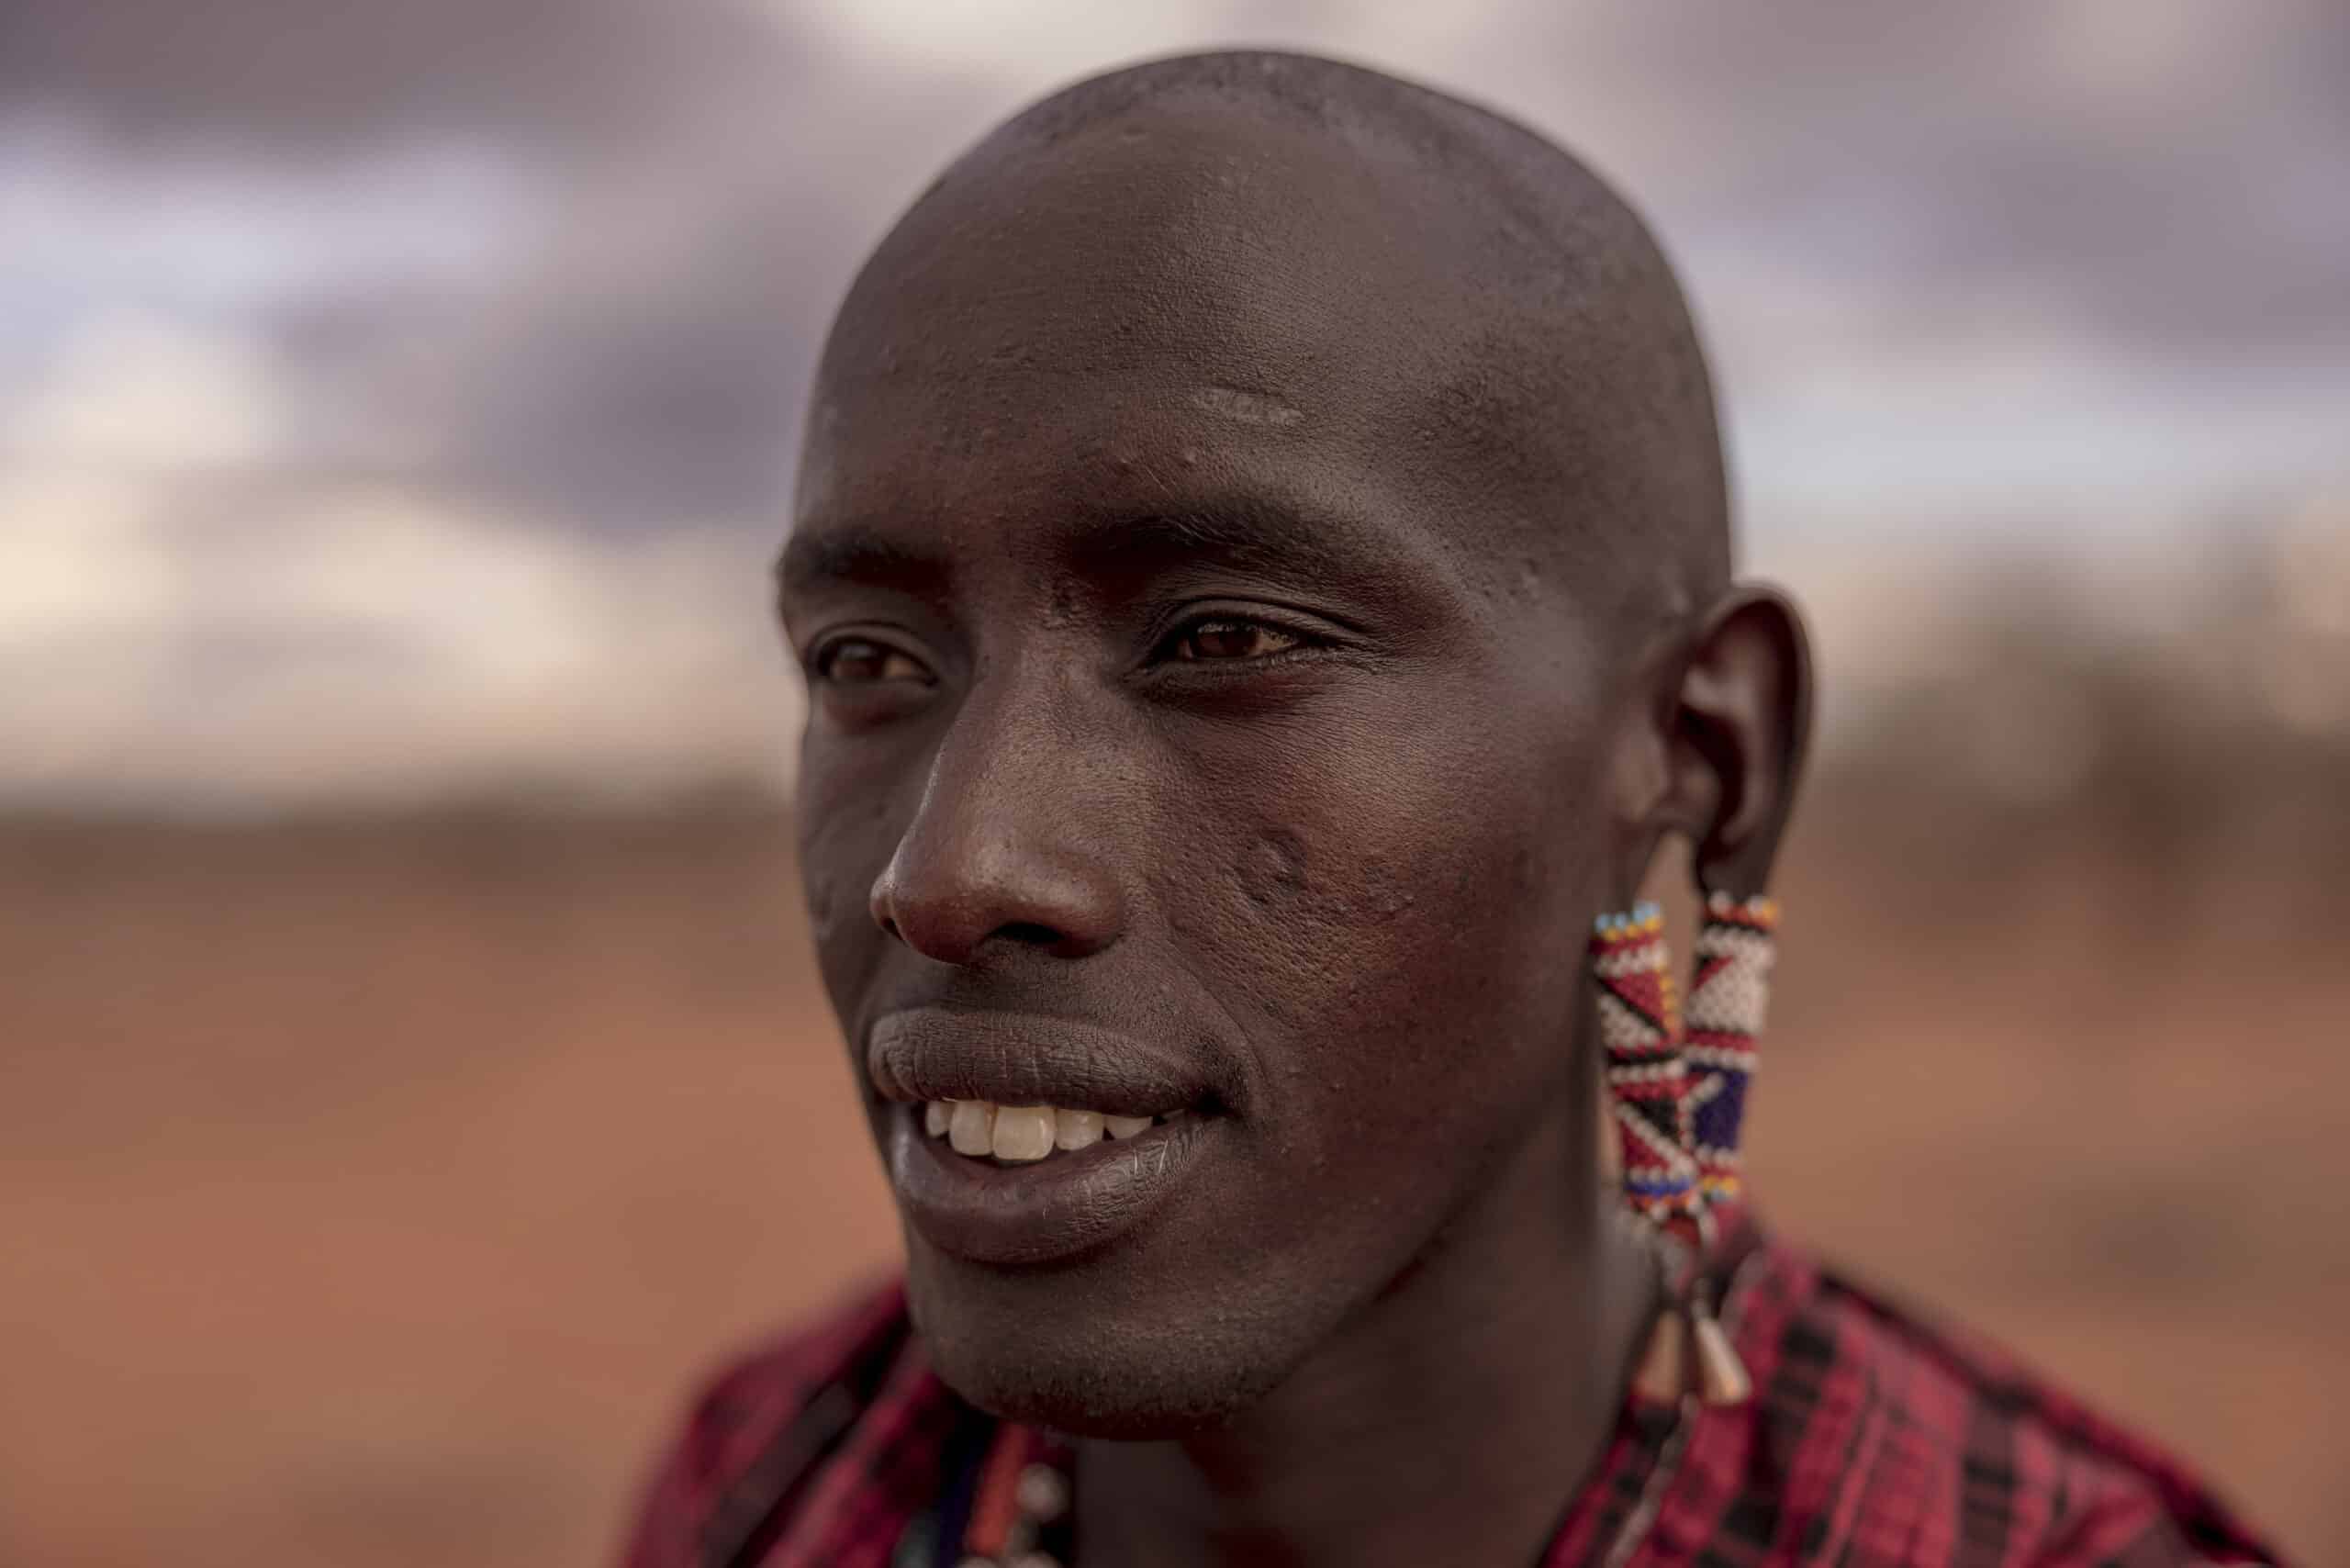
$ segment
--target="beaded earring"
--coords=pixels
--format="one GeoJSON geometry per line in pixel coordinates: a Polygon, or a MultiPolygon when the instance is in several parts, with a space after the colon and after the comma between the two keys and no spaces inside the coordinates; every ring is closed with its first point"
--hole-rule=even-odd
{"type": "Polygon", "coordinates": [[[1756,1066],[1774,962],[1778,907],[1774,900],[1761,896],[1741,900],[1719,890],[1707,895],[1695,946],[1695,962],[1682,1053],[1689,1083],[1693,1154],[1697,1165],[1703,1204],[1710,1214],[1735,1208],[1744,1198],[1740,1142],[1748,1088],[1756,1066]]]}
{"type": "Polygon", "coordinates": [[[1740,1405],[1751,1394],[1751,1383],[1705,1292],[1701,1264],[1727,1214],[1743,1199],[1739,1140],[1774,962],[1777,906],[1768,898],[1738,899],[1716,890],[1706,896],[1685,1021],[1675,989],[1662,912],[1653,902],[1599,918],[1589,947],[1612,1116],[1617,1133],[1625,1213],[1639,1222],[1656,1249],[1665,1302],[1634,1376],[1635,1394],[1654,1402],[1675,1403],[1687,1393],[1693,1360],[1699,1391],[1710,1405],[1740,1405]]]}
{"type": "Polygon", "coordinates": [[[1631,1212],[1663,1232],[1695,1244],[1702,1198],[1698,1170],[1692,1150],[1691,1102],[1682,1052],[1683,1025],[1661,907],[1644,901],[1628,914],[1603,915],[1596,924],[1590,948],[1611,1114],[1617,1136],[1624,1201],[1631,1212]]]}

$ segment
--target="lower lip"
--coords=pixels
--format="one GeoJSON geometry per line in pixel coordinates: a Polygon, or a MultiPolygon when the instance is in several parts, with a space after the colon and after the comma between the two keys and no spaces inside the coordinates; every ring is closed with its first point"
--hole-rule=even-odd
{"type": "Polygon", "coordinates": [[[891,1183],[912,1227],[937,1249],[969,1261],[1000,1265],[1038,1264],[1062,1260],[1105,1246],[1137,1228],[1178,1190],[1210,1136],[1214,1119],[1193,1113],[1119,1141],[1106,1138],[1080,1151],[1058,1152],[1034,1163],[1001,1166],[955,1153],[945,1138],[928,1137],[921,1126],[922,1106],[891,1103],[885,1136],[885,1160],[891,1183]]]}

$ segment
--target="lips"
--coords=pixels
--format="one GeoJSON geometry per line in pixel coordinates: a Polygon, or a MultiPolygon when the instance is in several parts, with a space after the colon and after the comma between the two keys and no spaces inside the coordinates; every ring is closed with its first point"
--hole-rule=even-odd
{"type": "Polygon", "coordinates": [[[873,1025],[868,1036],[867,1066],[873,1088],[885,1099],[903,1102],[983,1101],[997,1104],[1081,1107],[1107,1115],[1154,1117],[1202,1105],[1211,1092],[1197,1066],[1176,1054],[1118,1032],[1040,1015],[922,1008],[887,1014],[873,1025]]]}
{"type": "Polygon", "coordinates": [[[912,1227],[937,1249],[970,1261],[998,1265],[1041,1264],[1103,1247],[1134,1230],[1182,1189],[1200,1155],[1224,1135],[1224,1118],[1205,1113],[1214,1099],[1199,1067],[1172,1052],[1113,1031],[1037,1015],[922,1008],[886,1014],[869,1031],[867,1059],[870,1082],[885,1102],[884,1158],[892,1185],[912,1227]],[[1165,1118],[1125,1138],[1103,1137],[1031,1163],[1008,1163],[956,1149],[950,1138],[925,1131],[928,1106],[946,1102],[1084,1108],[1107,1117],[1165,1118]]]}

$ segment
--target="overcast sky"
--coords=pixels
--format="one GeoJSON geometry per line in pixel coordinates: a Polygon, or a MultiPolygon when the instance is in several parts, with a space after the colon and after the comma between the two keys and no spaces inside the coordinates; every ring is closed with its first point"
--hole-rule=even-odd
{"type": "MultiPolygon", "coordinates": [[[[787,686],[759,611],[796,413],[824,320],[863,253],[936,166],[1026,99],[1080,73],[1181,47],[1258,42],[1331,51],[1482,98],[1582,151],[1651,215],[1695,295],[1726,399],[1751,557],[1797,577],[1855,549],[1951,552],[2021,540],[2143,554],[2343,492],[2350,470],[2350,8],[2333,0],[1723,6],[1397,0],[1288,4],[717,0],[10,0],[0,14],[0,702],[9,713],[0,796],[272,802],[542,779],[643,789],[717,771],[772,771],[785,750],[787,686]]],[[[1830,621],[1850,581],[1820,584],[1830,621]]]]}

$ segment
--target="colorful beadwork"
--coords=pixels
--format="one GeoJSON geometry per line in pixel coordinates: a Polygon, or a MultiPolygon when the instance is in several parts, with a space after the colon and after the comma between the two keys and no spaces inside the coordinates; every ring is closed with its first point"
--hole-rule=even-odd
{"type": "MultiPolygon", "coordinates": [[[[1068,1517],[1070,1500],[1069,1454],[1064,1442],[1028,1427],[1006,1421],[996,1428],[973,1480],[968,1521],[960,1541],[939,1541],[938,1568],[1059,1568],[1068,1559],[1068,1517]]],[[[915,1537],[911,1547],[901,1540],[897,1561],[930,1568],[921,1537],[915,1537]]]]}
{"type": "Polygon", "coordinates": [[[1765,1018],[1778,916],[1776,901],[1714,892],[1706,899],[1685,1011],[1676,994],[1661,909],[1651,902],[1597,920],[1590,946],[1613,1117],[1617,1130],[1628,1207],[1669,1235],[1696,1246],[1709,1238],[1717,1215],[1741,1200],[1743,1190],[1740,1142],[1745,1103],[1765,1018]]]}
{"type": "Polygon", "coordinates": [[[1613,1118],[1617,1129],[1624,1194],[1629,1207],[1668,1233],[1696,1240],[1702,1199],[1681,1045],[1682,1021],[1660,907],[1644,902],[1628,914],[1606,915],[1596,922],[1589,948],[1613,1118]]]}
{"type": "Polygon", "coordinates": [[[1632,1397],[1645,1403],[1675,1406],[1695,1394],[1710,1405],[1734,1406],[1749,1398],[1752,1383],[1712,1314],[1699,1280],[1699,1262],[1718,1232],[1721,1214],[1742,1197],[1739,1139],[1766,1005],[1778,912],[1774,901],[1717,892],[1707,896],[1685,1018],[1674,991],[1662,912],[1653,902],[1597,920],[1589,949],[1613,1118],[1618,1130],[1625,1215],[1667,1243],[1657,1251],[1666,1300],[1633,1372],[1632,1397]]]}
{"type": "Polygon", "coordinates": [[[1692,1153],[1696,1161],[1705,1209],[1717,1213],[1741,1201],[1743,1191],[1740,1141],[1749,1085],[1757,1064],[1759,1039],[1764,1025],[1779,912],[1775,902],[1763,896],[1743,900],[1718,891],[1708,896],[1698,932],[1682,1050],[1691,1107],[1692,1153]]]}

